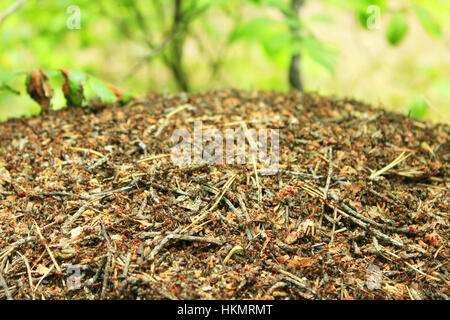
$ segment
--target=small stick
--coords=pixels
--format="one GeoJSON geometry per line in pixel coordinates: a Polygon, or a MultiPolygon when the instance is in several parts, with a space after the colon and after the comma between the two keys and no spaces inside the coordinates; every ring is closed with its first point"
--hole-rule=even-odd
{"type": "MultiPolygon", "coordinates": [[[[262,189],[260,184],[259,179],[258,171],[256,165],[256,159],[251,159],[253,163],[253,166],[255,175],[255,179],[258,192],[258,203],[262,203],[262,189]]],[[[248,128],[245,122],[243,122],[245,121],[241,122],[242,129],[244,130],[244,133],[252,149],[256,152],[257,152],[257,147],[251,136],[250,136],[248,128]]]]}
{"type": "MultiPolygon", "coordinates": [[[[228,198],[224,197],[222,198],[224,201],[236,216],[239,220],[242,216],[241,213],[237,210],[228,198]]],[[[209,185],[200,185],[201,188],[215,195],[216,195],[219,193],[217,189],[216,191],[216,188],[208,186],[209,185]]],[[[235,226],[235,223],[227,220],[226,219],[223,215],[217,212],[217,214],[221,220],[230,225],[235,226]]]]}
{"type": "Polygon", "coordinates": [[[394,200],[390,199],[383,195],[379,193],[372,189],[368,189],[368,192],[371,193],[376,196],[380,198],[386,202],[391,203],[394,201],[398,203],[400,203],[400,201],[399,200],[394,198],[394,200]]]}
{"type": "MultiPolygon", "coordinates": [[[[380,231],[374,228],[369,228],[368,224],[355,217],[350,214],[348,214],[343,210],[338,207],[338,212],[345,218],[349,219],[362,228],[372,233],[377,237],[384,240],[389,242],[395,245],[395,246],[403,248],[404,246],[403,242],[391,238],[380,231]]],[[[306,190],[310,195],[315,196],[323,200],[319,190],[316,190],[312,187],[305,184],[302,189],[306,190]]],[[[341,205],[345,209],[347,208],[354,212],[352,209],[339,202],[340,202],[336,195],[331,193],[333,199],[341,205]]],[[[325,203],[330,207],[334,209],[333,204],[325,203]]]]}
{"type": "MultiPolygon", "coordinates": [[[[193,241],[206,242],[219,245],[223,245],[224,241],[223,241],[213,238],[196,236],[184,235],[176,233],[170,233],[170,239],[174,239],[188,241],[193,241]]],[[[138,237],[141,239],[146,239],[159,236],[163,235],[159,232],[144,232],[138,237]]]]}
{"type": "Polygon", "coordinates": [[[96,273],[91,279],[87,280],[86,284],[89,286],[91,286],[96,282],[100,275],[103,268],[106,264],[107,260],[107,257],[104,257],[102,260],[102,261],[99,268],[96,273]]]}
{"type": "Polygon", "coordinates": [[[410,264],[402,259],[397,255],[385,249],[383,249],[383,251],[399,259],[405,263],[406,265],[420,274],[430,279],[431,280],[437,281],[441,281],[441,280],[430,275],[425,273],[414,266],[410,264]]]}
{"type": "Polygon", "coordinates": [[[170,154],[160,154],[162,155],[157,155],[153,156],[138,160],[137,162],[139,163],[144,162],[146,162],[159,159],[164,158],[170,157],[172,155],[170,154]]]}
{"type": "Polygon", "coordinates": [[[69,230],[67,229],[71,228],[72,224],[84,213],[86,209],[91,203],[91,201],[89,201],[84,204],[84,205],[80,207],[74,215],[67,221],[63,224],[61,229],[64,234],[68,234],[69,232],[69,230]]]}
{"type": "Polygon", "coordinates": [[[153,261],[154,258],[159,252],[166,243],[172,238],[174,233],[178,233],[181,229],[183,227],[179,226],[173,233],[170,233],[163,238],[154,248],[150,253],[148,258],[145,259],[148,261],[153,261]]]}
{"type": "Polygon", "coordinates": [[[17,247],[23,244],[25,244],[29,242],[32,242],[37,240],[37,238],[33,236],[32,236],[21,239],[15,242],[10,245],[0,253],[0,259],[4,259],[5,258],[17,247]]]}
{"type": "Polygon", "coordinates": [[[102,234],[106,242],[108,251],[105,267],[103,279],[102,291],[101,292],[100,299],[104,300],[104,297],[106,290],[110,271],[111,265],[112,250],[110,240],[105,228],[105,227],[102,221],[100,221],[101,229],[102,234]]]}
{"type": "Polygon", "coordinates": [[[60,197],[70,197],[79,198],[84,200],[88,200],[91,199],[91,196],[87,195],[81,195],[72,193],[62,192],[46,192],[48,193],[44,193],[36,194],[36,196],[40,196],[53,197],[55,196],[60,197]]]}
{"type": "Polygon", "coordinates": [[[155,285],[157,282],[154,278],[146,274],[143,274],[139,279],[145,283],[150,284],[151,284],[152,289],[156,290],[159,293],[166,298],[170,300],[177,300],[179,299],[165,289],[163,288],[159,288],[155,287],[155,285]]]}
{"type": "Polygon", "coordinates": [[[96,155],[101,158],[103,158],[106,156],[101,153],[91,149],[75,147],[67,147],[70,149],[76,151],[78,151],[90,153],[96,155]]]}
{"type": "Polygon", "coordinates": [[[5,294],[7,300],[12,300],[12,298],[9,291],[6,280],[5,280],[3,276],[3,272],[4,266],[6,262],[6,258],[4,258],[0,267],[0,285],[3,287],[5,294]]]}
{"type": "Polygon", "coordinates": [[[301,172],[291,171],[282,169],[278,169],[278,172],[290,175],[297,177],[301,177],[299,178],[314,180],[327,178],[324,176],[319,176],[301,172]]]}
{"type": "Polygon", "coordinates": [[[312,289],[308,287],[304,284],[302,282],[304,281],[300,279],[300,278],[293,274],[289,272],[282,269],[278,269],[277,271],[281,273],[287,277],[284,277],[286,280],[291,282],[302,288],[307,290],[311,292],[312,294],[317,295],[317,293],[312,289]]]}
{"type": "Polygon", "coordinates": [[[128,273],[129,266],[131,261],[131,259],[132,255],[131,250],[127,255],[124,268],[122,275],[122,276],[126,278],[128,273]]]}
{"type": "Polygon", "coordinates": [[[39,227],[36,222],[36,221],[33,220],[34,223],[36,227],[38,234],[48,253],[51,259],[57,270],[60,274],[62,273],[61,269],[58,264],[53,255],[48,245],[46,240],[43,236],[39,227]]]}
{"type": "Polygon", "coordinates": [[[53,264],[45,273],[40,279],[36,285],[33,291],[36,292],[40,284],[51,271],[53,270],[54,266],[53,264]]]}
{"type": "Polygon", "coordinates": [[[26,267],[29,281],[30,288],[33,295],[34,297],[34,288],[31,273],[31,269],[29,264],[28,259],[19,252],[16,253],[19,254],[22,259],[23,260],[26,267]]]}
{"type": "Polygon", "coordinates": [[[210,211],[214,210],[217,206],[226,192],[232,184],[236,178],[237,174],[233,174],[230,178],[225,184],[221,192],[218,196],[216,194],[216,200],[214,204],[208,209],[205,209],[208,207],[206,207],[200,211],[202,212],[195,218],[193,222],[182,230],[181,233],[185,233],[188,230],[194,226],[206,217],[210,211]]]}
{"type": "Polygon", "coordinates": [[[285,211],[285,228],[287,229],[289,226],[289,206],[286,206],[285,211]]]}
{"type": "Polygon", "coordinates": [[[107,162],[108,158],[108,156],[106,156],[98,160],[92,165],[89,168],[88,166],[88,171],[91,172],[101,166],[107,162]]]}
{"type": "Polygon", "coordinates": [[[333,243],[334,239],[335,230],[336,226],[337,212],[337,206],[334,207],[333,220],[333,226],[331,234],[331,239],[329,243],[330,246],[333,243]]]}
{"type": "MultiPolygon", "coordinates": [[[[244,199],[243,198],[239,192],[237,195],[237,198],[240,205],[242,211],[245,217],[247,222],[250,221],[250,217],[247,210],[244,199]]],[[[247,224],[246,223],[246,227],[245,227],[248,240],[250,241],[254,238],[254,234],[247,224]]]]}
{"type": "Polygon", "coordinates": [[[225,258],[224,257],[223,263],[226,264],[229,260],[235,253],[244,251],[244,250],[240,245],[236,245],[231,249],[225,258]]]}
{"type": "Polygon", "coordinates": [[[135,178],[126,186],[121,188],[108,191],[99,193],[93,193],[89,195],[91,198],[98,197],[102,197],[107,196],[114,193],[119,193],[133,189],[138,187],[136,183],[141,181],[141,179],[139,178],[135,178]]]}
{"type": "Polygon", "coordinates": [[[26,3],[26,0],[18,0],[12,4],[2,12],[0,14],[0,25],[4,22],[6,18],[12,14],[17,10],[23,5],[26,3]]]}
{"type": "Polygon", "coordinates": [[[384,167],[381,169],[372,173],[369,177],[370,180],[373,180],[380,175],[381,175],[388,172],[390,170],[402,162],[412,155],[411,153],[405,156],[405,151],[403,151],[398,157],[389,164],[384,167]]]}
{"type": "Polygon", "coordinates": [[[324,194],[324,199],[327,200],[328,196],[328,191],[330,186],[332,171],[333,173],[332,150],[333,152],[331,145],[328,151],[329,155],[329,165],[328,172],[325,189],[324,194]]]}

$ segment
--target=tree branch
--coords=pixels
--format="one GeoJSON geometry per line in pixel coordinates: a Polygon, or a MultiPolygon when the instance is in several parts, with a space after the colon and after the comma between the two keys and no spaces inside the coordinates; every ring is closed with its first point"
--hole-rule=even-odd
{"type": "Polygon", "coordinates": [[[142,57],[141,61],[136,64],[128,73],[116,82],[116,84],[120,84],[122,82],[126,79],[135,74],[141,67],[163,51],[170,42],[175,38],[176,34],[177,33],[172,33],[166,38],[155,48],[147,55],[143,57],[142,57]]]}
{"type": "Polygon", "coordinates": [[[2,12],[0,14],[0,26],[4,21],[5,19],[17,10],[23,5],[25,4],[26,0],[18,0],[2,12]]]}

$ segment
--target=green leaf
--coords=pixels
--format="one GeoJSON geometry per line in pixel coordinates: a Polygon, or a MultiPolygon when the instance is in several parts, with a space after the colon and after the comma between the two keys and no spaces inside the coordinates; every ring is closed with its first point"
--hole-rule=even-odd
{"type": "Polygon", "coordinates": [[[0,83],[1,81],[4,85],[5,84],[12,80],[16,77],[17,73],[13,71],[6,71],[0,70],[0,83]]]}
{"type": "Polygon", "coordinates": [[[422,95],[417,95],[408,107],[407,111],[407,115],[418,119],[422,119],[427,114],[428,110],[428,105],[424,99],[422,95]]]}
{"type": "Polygon", "coordinates": [[[87,80],[87,85],[100,100],[104,103],[110,103],[114,102],[117,98],[111,90],[104,82],[97,78],[93,77],[89,77],[87,80]]]}
{"type": "Polygon", "coordinates": [[[84,87],[86,84],[86,76],[83,72],[76,70],[70,70],[69,81],[69,85],[73,104],[80,107],[83,99],[83,94],[79,95],[80,88],[84,87]]]}
{"type": "Polygon", "coordinates": [[[51,71],[46,71],[45,74],[46,74],[52,90],[52,96],[50,102],[51,108],[55,110],[61,109],[67,105],[67,103],[63,92],[62,87],[64,83],[64,78],[60,72],[55,70],[49,70],[51,71]]]}
{"type": "Polygon", "coordinates": [[[86,80],[87,78],[86,74],[80,71],[71,69],[70,70],[62,69],[62,73],[68,72],[67,76],[69,87],[70,92],[69,99],[69,104],[75,106],[81,106],[84,99],[83,91],[86,84],[86,80]]]}
{"type": "Polygon", "coordinates": [[[297,14],[293,12],[289,6],[285,3],[281,1],[273,0],[269,0],[265,1],[265,3],[266,6],[276,8],[286,16],[292,18],[297,18],[297,14]]]}
{"type": "Polygon", "coordinates": [[[391,20],[387,28],[386,36],[389,43],[394,46],[399,44],[403,39],[407,33],[408,31],[408,25],[407,20],[405,15],[401,13],[397,13],[399,14],[394,15],[391,20]]]}
{"type": "Polygon", "coordinates": [[[414,4],[414,8],[417,15],[427,33],[436,38],[440,38],[442,35],[442,31],[440,26],[433,18],[427,10],[422,7],[415,5],[414,4]]]}
{"type": "Polygon", "coordinates": [[[127,91],[122,91],[122,93],[123,95],[121,100],[119,101],[122,103],[126,103],[130,100],[132,96],[131,92],[127,91]]]}
{"type": "Polygon", "coordinates": [[[3,90],[8,91],[17,95],[18,95],[21,93],[17,90],[16,90],[9,85],[8,82],[12,81],[17,76],[18,72],[10,71],[6,71],[0,70],[0,90],[3,90]]]}
{"type": "Polygon", "coordinates": [[[251,20],[240,25],[234,30],[229,39],[229,42],[232,43],[243,38],[248,38],[253,40],[260,41],[273,27],[276,22],[269,18],[263,17],[259,17],[251,20]]]}
{"type": "Polygon", "coordinates": [[[278,60],[283,53],[288,53],[290,52],[292,36],[291,32],[286,24],[280,21],[276,21],[265,17],[258,17],[243,24],[237,27],[230,37],[229,42],[232,43],[238,40],[243,39],[256,42],[262,46],[267,56],[273,61],[278,60]]]}
{"type": "Polygon", "coordinates": [[[330,74],[334,75],[335,71],[337,52],[327,47],[315,37],[311,35],[307,36],[304,36],[299,39],[293,47],[293,53],[299,50],[305,53],[314,61],[327,70],[330,74]]]}
{"type": "Polygon", "coordinates": [[[271,34],[264,38],[262,42],[265,52],[269,58],[274,59],[279,53],[284,52],[289,52],[289,46],[291,41],[291,37],[290,33],[286,32],[277,32],[272,34],[271,34]]]}

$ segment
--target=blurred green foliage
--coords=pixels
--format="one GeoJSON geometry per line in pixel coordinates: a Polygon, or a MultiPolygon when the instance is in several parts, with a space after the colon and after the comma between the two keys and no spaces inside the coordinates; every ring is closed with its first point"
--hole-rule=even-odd
{"type": "MultiPolygon", "coordinates": [[[[352,12],[362,28],[370,31],[381,15],[389,18],[385,36],[387,43],[397,47],[407,38],[411,19],[419,20],[423,28],[435,41],[441,41],[444,27],[449,21],[450,4],[448,0],[427,1],[423,0],[400,1],[378,0],[317,0],[333,10],[316,15],[302,15],[302,8],[309,3],[302,0],[103,0],[96,1],[80,0],[29,0],[0,25],[0,119],[39,112],[39,107],[26,96],[23,76],[32,69],[56,70],[62,67],[84,71],[78,74],[71,90],[75,93],[79,83],[88,81],[90,90],[105,101],[112,101],[114,97],[101,79],[137,94],[152,91],[194,91],[232,87],[244,89],[265,89],[288,90],[291,84],[288,75],[292,70],[294,55],[301,58],[298,72],[307,84],[314,68],[313,63],[327,71],[330,77],[334,77],[340,53],[339,49],[331,45],[329,39],[317,37],[314,27],[318,24],[336,24],[334,13],[338,10],[352,12]],[[81,22],[80,29],[68,29],[68,19],[73,17],[74,12],[67,9],[74,4],[80,8],[81,22]],[[295,1],[301,5],[299,11],[292,9],[295,1]],[[85,73],[96,75],[87,80],[82,77],[85,73]]],[[[54,109],[65,105],[64,97],[59,89],[64,81],[57,71],[47,74],[54,93],[54,109]]],[[[424,117],[427,111],[427,102],[415,97],[406,110],[411,116],[424,117]]],[[[431,86],[434,91],[448,96],[448,80],[437,77],[431,86]]],[[[0,13],[16,1],[10,0],[0,4],[0,13]]],[[[75,105],[81,105],[80,101],[71,101],[75,105]]],[[[406,102],[412,97],[405,97],[406,102]]]]}

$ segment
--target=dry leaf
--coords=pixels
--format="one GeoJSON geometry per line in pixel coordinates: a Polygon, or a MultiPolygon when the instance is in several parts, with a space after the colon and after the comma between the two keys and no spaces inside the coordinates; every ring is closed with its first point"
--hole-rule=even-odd
{"type": "Polygon", "coordinates": [[[43,275],[47,273],[49,269],[50,268],[48,268],[45,266],[41,264],[39,264],[36,269],[37,272],[41,275],[43,275]]]}
{"type": "Polygon", "coordinates": [[[294,232],[289,233],[285,240],[285,243],[290,244],[294,243],[298,238],[298,233],[296,231],[292,231],[294,232]]]}
{"type": "Polygon", "coordinates": [[[77,227],[75,228],[70,231],[71,237],[71,239],[73,239],[77,237],[81,234],[82,230],[82,227],[77,227]]]}

